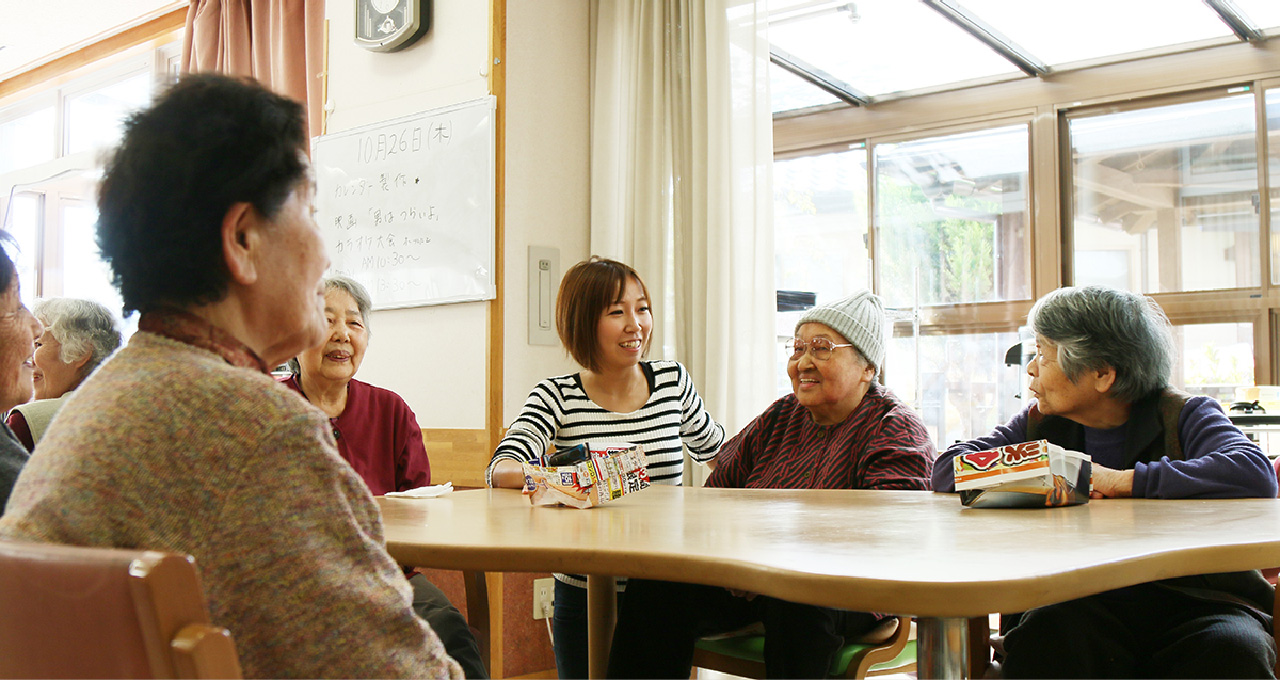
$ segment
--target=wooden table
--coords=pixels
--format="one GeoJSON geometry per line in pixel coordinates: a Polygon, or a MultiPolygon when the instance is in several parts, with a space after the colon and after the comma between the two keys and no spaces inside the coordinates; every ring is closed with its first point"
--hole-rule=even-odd
{"type": "Polygon", "coordinates": [[[918,670],[920,677],[961,677],[967,673],[967,619],[993,612],[1014,612],[1160,578],[1280,565],[1280,501],[1272,499],[1198,501],[1106,500],[1069,508],[1010,510],[965,509],[956,495],[927,492],[740,490],[656,486],[593,510],[532,506],[517,490],[468,490],[431,500],[380,499],[389,553],[406,565],[485,571],[553,571],[589,574],[591,602],[591,675],[603,678],[610,634],[612,603],[607,576],[618,575],[720,585],[810,604],[918,616],[918,670]]]}

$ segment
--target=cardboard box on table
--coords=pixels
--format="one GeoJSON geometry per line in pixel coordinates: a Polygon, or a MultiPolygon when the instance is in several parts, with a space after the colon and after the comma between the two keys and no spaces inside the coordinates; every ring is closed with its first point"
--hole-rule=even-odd
{"type": "Polygon", "coordinates": [[[1088,503],[1090,490],[1091,462],[1089,455],[1065,449],[1042,439],[988,450],[961,454],[953,459],[956,487],[966,507],[1054,507],[1088,503]]]}
{"type": "Polygon", "coordinates": [[[642,445],[620,442],[595,442],[586,444],[587,459],[570,465],[550,466],[543,464],[523,463],[525,478],[525,492],[533,505],[566,505],[578,508],[594,507],[648,487],[651,482],[647,472],[647,462],[642,445]]]}

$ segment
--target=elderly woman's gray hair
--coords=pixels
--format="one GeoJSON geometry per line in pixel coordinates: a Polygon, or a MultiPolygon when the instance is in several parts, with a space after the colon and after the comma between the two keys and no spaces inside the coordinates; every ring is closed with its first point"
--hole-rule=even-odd
{"type": "Polygon", "coordinates": [[[327,292],[331,290],[341,290],[349,294],[356,303],[361,317],[364,322],[366,333],[371,334],[370,327],[370,315],[372,311],[372,303],[371,298],[365,287],[357,281],[346,276],[336,275],[324,278],[324,287],[327,292]]]}
{"type": "MultiPolygon", "coordinates": [[[[356,303],[358,311],[363,321],[366,335],[371,336],[370,321],[370,316],[372,309],[372,302],[366,288],[356,280],[342,275],[336,275],[325,278],[323,282],[326,293],[333,290],[340,290],[349,294],[356,303]]],[[[301,375],[300,364],[296,356],[288,361],[287,365],[291,373],[297,376],[301,375]]]]}
{"type": "Polygon", "coordinates": [[[1170,324],[1164,313],[1152,298],[1103,286],[1063,287],[1041,298],[1029,313],[1028,322],[1036,334],[1056,344],[1058,348],[1058,363],[1066,376],[1074,382],[1084,371],[1113,367],[1117,374],[1110,393],[1119,400],[1130,403],[1157,389],[1166,387],[1171,375],[1174,347],[1170,324]]]}
{"type": "Polygon", "coordinates": [[[88,354],[90,358],[83,368],[83,375],[87,375],[121,345],[122,337],[117,320],[106,306],[90,300],[67,298],[50,298],[38,301],[34,306],[33,313],[44,325],[61,346],[59,358],[63,363],[71,363],[88,354]]]}

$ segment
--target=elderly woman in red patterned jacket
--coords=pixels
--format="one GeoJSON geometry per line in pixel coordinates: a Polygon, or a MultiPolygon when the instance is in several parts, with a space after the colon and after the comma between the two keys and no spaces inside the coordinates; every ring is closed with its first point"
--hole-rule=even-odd
{"type": "MultiPolygon", "coordinates": [[[[935,450],[918,415],[875,380],[884,361],[884,315],[880,300],[866,291],[808,311],[797,324],[787,367],[794,393],[781,398],[721,448],[707,486],[740,488],[928,490],[935,450]]],[[[632,579],[621,607],[609,664],[609,677],[660,678],[689,678],[694,644],[699,637],[733,630],[760,621],[766,630],[765,664],[768,677],[825,677],[832,657],[849,637],[857,637],[875,628],[885,616],[799,604],[712,586],[632,579]]]]}

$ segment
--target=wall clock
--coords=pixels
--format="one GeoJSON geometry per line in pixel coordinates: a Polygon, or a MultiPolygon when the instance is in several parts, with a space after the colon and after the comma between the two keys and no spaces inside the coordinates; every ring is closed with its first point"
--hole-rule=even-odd
{"type": "Polygon", "coordinates": [[[370,50],[389,52],[407,47],[427,32],[430,22],[430,0],[355,0],[356,19],[355,24],[355,43],[370,50]]]}

